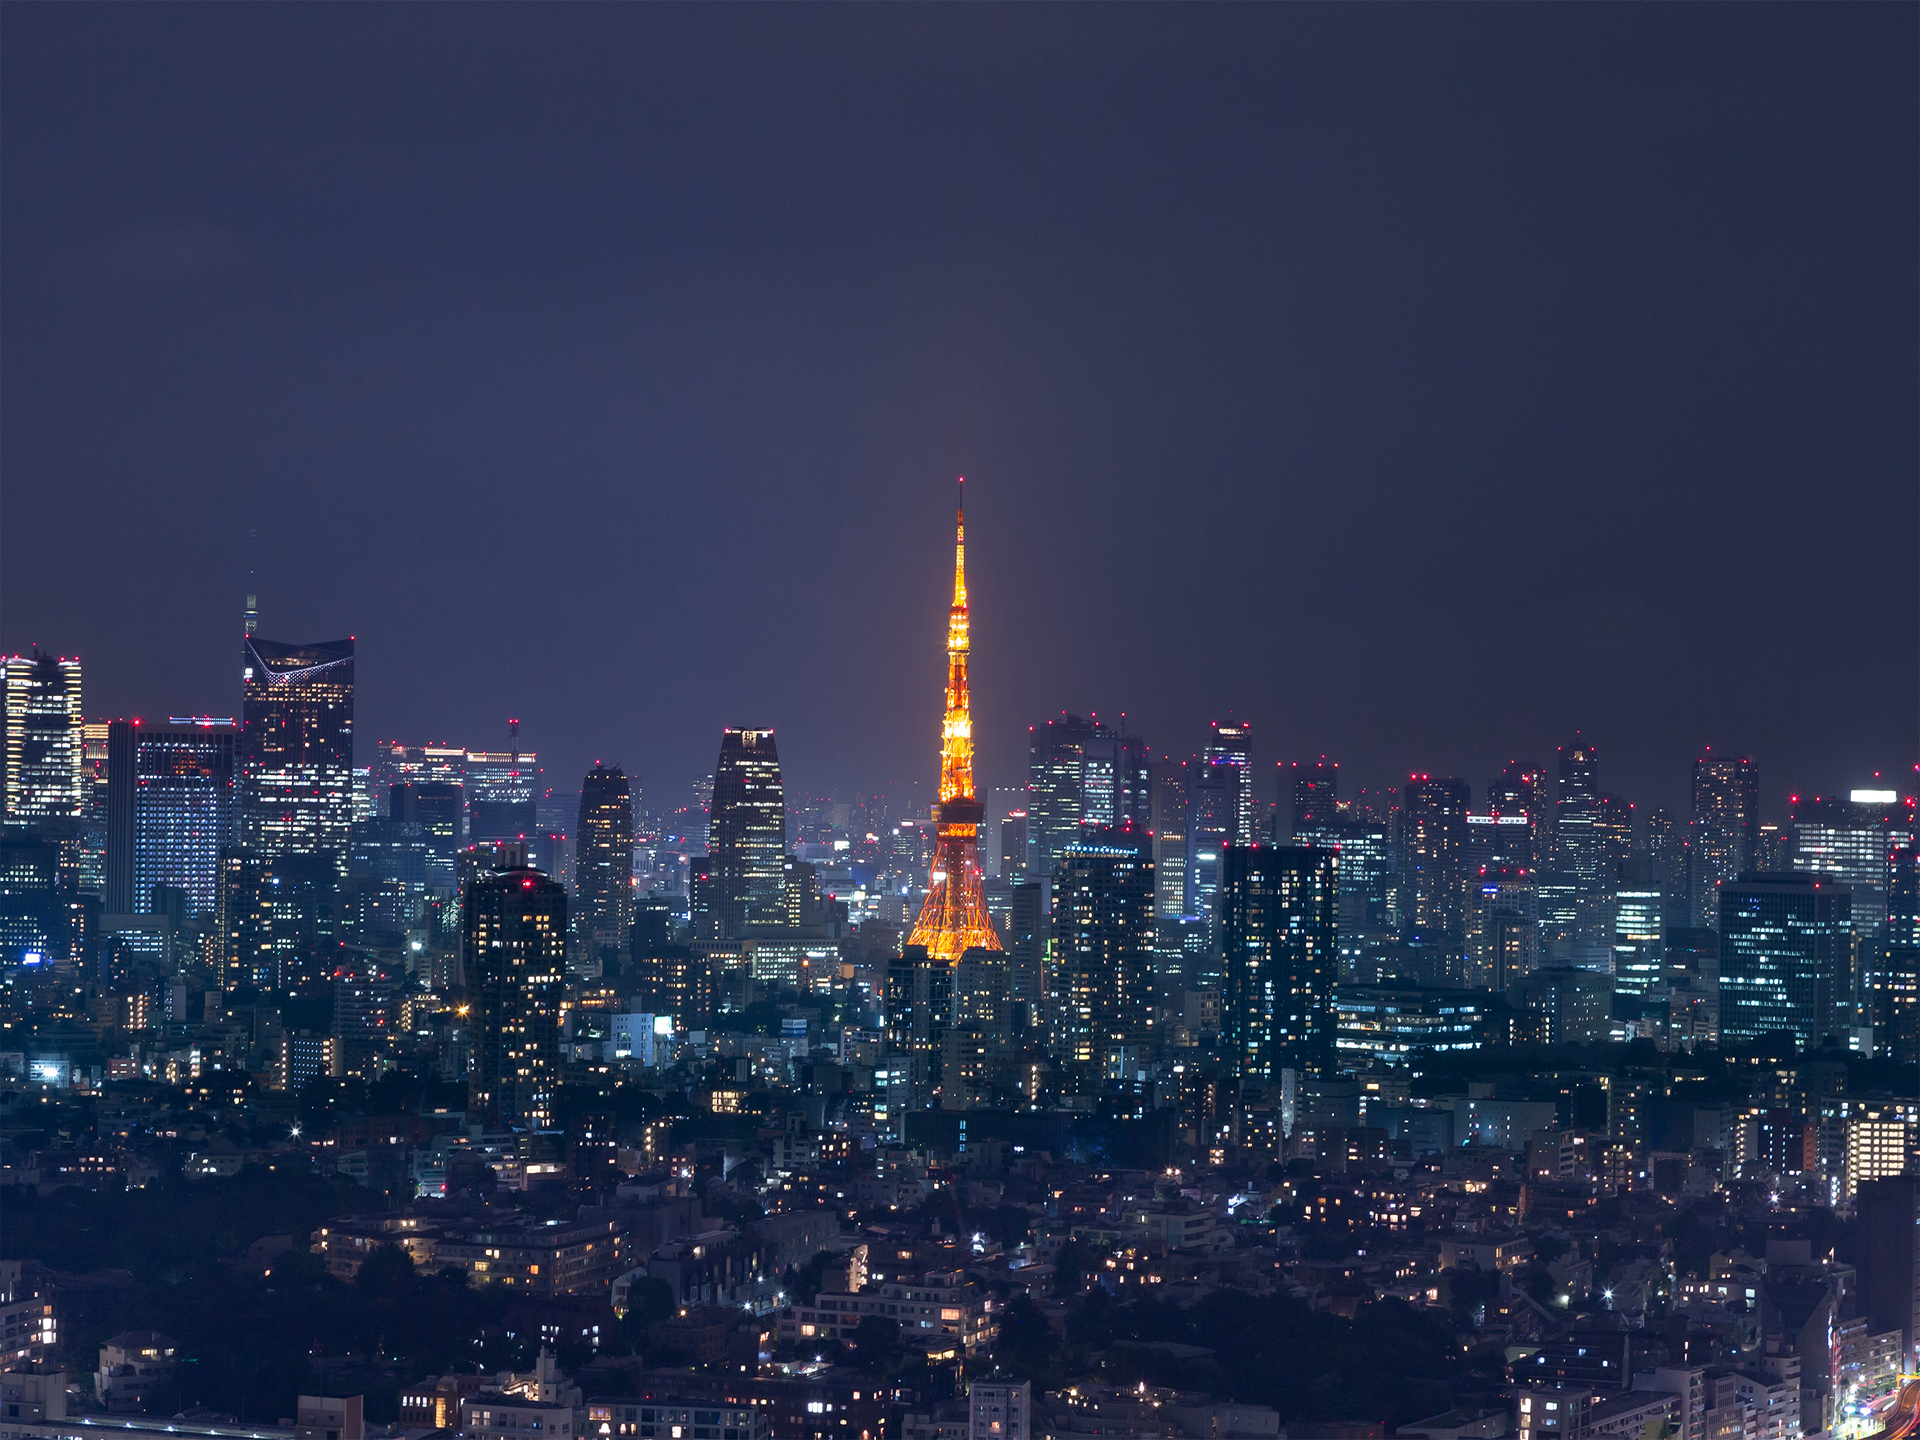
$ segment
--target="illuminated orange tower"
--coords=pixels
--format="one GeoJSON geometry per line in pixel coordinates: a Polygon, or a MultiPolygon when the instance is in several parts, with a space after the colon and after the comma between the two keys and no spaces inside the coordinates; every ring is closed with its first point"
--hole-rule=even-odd
{"type": "Polygon", "coordinates": [[[943,726],[940,801],[935,811],[937,835],[927,896],[907,944],[925,947],[930,957],[955,962],[970,948],[1003,949],[987,915],[978,850],[979,827],[985,811],[974,790],[969,687],[969,615],[964,573],[964,504],[957,519],[954,591],[949,617],[946,705],[943,726]]]}

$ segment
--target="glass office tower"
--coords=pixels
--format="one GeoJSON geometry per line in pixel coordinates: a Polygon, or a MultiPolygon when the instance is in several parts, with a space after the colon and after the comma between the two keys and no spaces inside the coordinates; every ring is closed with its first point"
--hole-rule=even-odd
{"type": "Polygon", "coordinates": [[[343,868],[349,848],[353,803],[354,640],[348,639],[297,646],[253,637],[247,641],[240,757],[240,842],[267,855],[334,853],[343,868]]]}
{"type": "Polygon", "coordinates": [[[231,843],[234,835],[237,731],[232,719],[172,719],[165,725],[148,725],[138,721],[112,721],[108,736],[108,839],[106,873],[106,908],[110,914],[148,913],[156,885],[174,886],[185,892],[187,914],[212,917],[218,909],[221,847],[231,843]]]}
{"type": "Polygon", "coordinates": [[[715,772],[709,832],[709,858],[714,870],[713,905],[721,939],[740,938],[750,926],[778,926],[785,914],[785,807],[778,754],[772,729],[727,728],[715,772]]]}
{"type": "Polygon", "coordinates": [[[43,819],[83,816],[87,798],[81,664],[77,658],[55,657],[35,650],[31,656],[0,659],[0,724],[3,728],[4,817],[10,823],[28,823],[43,819]]]}
{"type": "Polygon", "coordinates": [[[1776,1032],[1791,1032],[1805,1047],[1853,1023],[1851,887],[1808,874],[1749,871],[1719,886],[1720,974],[1720,1036],[1725,1045],[1749,1042],[1776,1032]]]}

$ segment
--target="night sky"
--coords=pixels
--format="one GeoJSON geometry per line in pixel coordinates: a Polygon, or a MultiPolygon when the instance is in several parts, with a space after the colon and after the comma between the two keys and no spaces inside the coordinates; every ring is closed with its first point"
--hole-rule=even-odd
{"type": "Polygon", "coordinates": [[[650,808],[685,803],[727,723],[775,725],[792,793],[934,787],[955,474],[967,474],[981,785],[1022,781],[1027,726],[1065,708],[1128,720],[1159,749],[1192,752],[1211,717],[1251,719],[1261,762],[1330,753],[1357,786],[1424,770],[1484,782],[1509,757],[1545,759],[1579,727],[1598,745],[1605,787],[1681,809],[1699,745],[1755,752],[1770,819],[1791,787],[1833,791],[1920,760],[1920,82],[1920,8],[1910,5],[1008,7],[44,6],[0,8],[0,647],[80,654],[91,716],[235,711],[248,529],[255,527],[263,635],[295,642],[357,635],[360,737],[504,747],[509,714],[562,787],[599,756],[637,772],[650,808]]]}

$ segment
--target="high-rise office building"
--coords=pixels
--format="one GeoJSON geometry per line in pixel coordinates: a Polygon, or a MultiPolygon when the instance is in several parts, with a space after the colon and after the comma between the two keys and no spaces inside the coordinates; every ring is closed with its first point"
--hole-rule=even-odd
{"type": "Polygon", "coordinates": [[[1553,832],[1553,807],[1548,792],[1545,771],[1541,766],[1512,761],[1505,766],[1499,776],[1489,782],[1486,805],[1489,812],[1501,815],[1524,815],[1530,822],[1530,837],[1538,848],[1534,857],[1527,862],[1529,867],[1546,858],[1553,832]]]}
{"type": "Polygon", "coordinates": [[[1852,1024],[1852,958],[1851,891],[1847,885],[1797,873],[1747,872],[1718,886],[1720,1034],[1724,1044],[1739,1044],[1782,1032],[1790,1033],[1808,1047],[1852,1024]]]}
{"type": "Polygon", "coordinates": [[[1873,1333],[1902,1332],[1898,1369],[1906,1374],[1920,1371],[1920,1176],[1906,1174],[1874,1179],[1860,1185],[1854,1198],[1858,1237],[1859,1307],[1873,1333]]]}
{"type": "Polygon", "coordinates": [[[1081,833],[1110,828],[1116,824],[1120,809],[1120,781],[1122,769],[1118,736],[1107,726],[1096,721],[1091,735],[1082,747],[1081,766],[1081,833]]]}
{"type": "Polygon", "coordinates": [[[1253,824],[1249,761],[1244,745],[1244,727],[1214,725],[1214,739],[1189,769],[1186,820],[1186,914],[1201,916],[1210,926],[1216,919],[1220,872],[1226,846],[1251,843],[1251,838],[1240,840],[1243,823],[1250,832],[1253,824]]]}
{"type": "Polygon", "coordinates": [[[1149,811],[1145,828],[1151,833],[1155,876],[1155,914],[1173,920],[1188,913],[1186,883],[1188,808],[1186,763],[1164,759],[1151,762],[1149,780],[1149,811]]]}
{"type": "Polygon", "coordinates": [[[1751,755],[1714,756],[1710,749],[1694,762],[1692,784],[1692,815],[1688,842],[1693,923],[1710,927],[1719,925],[1720,908],[1716,892],[1719,886],[1756,867],[1760,825],[1757,769],[1751,755]]]}
{"type": "Polygon", "coordinates": [[[1337,1020],[1332,994],[1338,971],[1337,934],[1338,852],[1316,847],[1231,847],[1226,852],[1221,885],[1219,923],[1224,979],[1221,1014],[1223,1052],[1238,1075],[1276,1083],[1287,1068],[1304,1075],[1329,1075],[1334,1069],[1337,1020]]]}
{"type": "Polygon", "coordinates": [[[1534,849],[1531,820],[1525,813],[1488,812],[1469,812],[1466,818],[1464,867],[1469,880],[1480,873],[1508,869],[1531,870],[1534,849]]]}
{"type": "Polygon", "coordinates": [[[488,1124],[542,1128],[552,1123],[554,1091],[558,1081],[561,1000],[566,978],[567,897],[563,888],[538,871],[519,866],[479,876],[468,884],[461,904],[468,987],[474,997],[472,1074],[468,1106],[488,1124]]]}
{"type": "Polygon", "coordinates": [[[584,778],[580,792],[574,884],[576,925],[582,944],[617,951],[627,943],[633,922],[633,867],[634,833],[633,808],[628,780],[623,770],[597,763],[584,778]]]}
{"type": "Polygon", "coordinates": [[[1351,935],[1389,929],[1397,881],[1386,826],[1352,818],[1295,830],[1295,844],[1339,851],[1338,878],[1340,921],[1343,932],[1351,935]]]}
{"type": "Polygon", "coordinates": [[[1251,764],[1251,726],[1244,723],[1214,721],[1211,726],[1211,738],[1204,748],[1201,759],[1201,768],[1215,771],[1232,797],[1232,826],[1226,837],[1232,844],[1251,847],[1257,836],[1251,764]]]}
{"type": "Polygon", "coordinates": [[[415,781],[391,785],[389,792],[389,819],[419,826],[427,852],[428,884],[450,890],[457,886],[457,855],[466,846],[464,786],[446,781],[415,781]]]}
{"type": "Polygon", "coordinates": [[[1029,816],[1024,808],[1009,810],[1002,819],[1000,827],[999,866],[999,878],[1010,883],[1022,882],[1028,874],[1030,843],[1029,816]]]}
{"type": "Polygon", "coordinates": [[[1888,916],[1886,942],[1877,984],[1872,988],[1872,1019],[1897,1063],[1920,1064],[1920,845],[1908,844],[1893,847],[1888,860],[1888,916]]]}
{"type": "Polygon", "coordinates": [[[1648,814],[1645,827],[1645,854],[1652,868],[1653,881],[1663,893],[1663,925],[1668,928],[1690,927],[1692,922],[1687,831],[1669,810],[1656,806],[1648,814]]]}
{"type": "Polygon", "coordinates": [[[1063,849],[1056,860],[1052,913],[1052,979],[1058,1007],[1052,1017],[1054,1045],[1064,1060],[1077,1063],[1103,1063],[1112,1046],[1138,1042],[1150,1032],[1155,943],[1153,865],[1146,836],[1118,829],[1100,832],[1063,849]]]}
{"type": "Polygon", "coordinates": [[[1465,882],[1468,895],[1465,943],[1469,987],[1504,992],[1506,985],[1539,965],[1539,916],[1538,895],[1532,873],[1518,867],[1482,867],[1465,882]]]}
{"type": "Polygon", "coordinates": [[[727,728],[715,772],[709,832],[709,857],[714,873],[712,905],[720,939],[740,939],[750,927],[779,925],[784,917],[785,806],[779,761],[772,729],[727,728]]]}
{"type": "Polygon", "coordinates": [[[1600,865],[1600,887],[1602,891],[1611,888],[1619,877],[1620,868],[1636,854],[1635,835],[1635,813],[1632,804],[1619,795],[1603,792],[1598,798],[1594,828],[1600,865]]]}
{"type": "Polygon", "coordinates": [[[1292,827],[1290,836],[1338,822],[1341,817],[1338,811],[1338,765],[1322,760],[1306,767],[1296,762],[1286,765],[1281,772],[1282,793],[1279,800],[1290,810],[1292,827]]]}
{"type": "Polygon", "coordinates": [[[4,820],[9,823],[30,823],[45,819],[82,817],[86,805],[84,724],[80,660],[43,654],[36,649],[31,656],[12,656],[0,661],[0,745],[4,761],[4,820]]]}
{"type": "Polygon", "coordinates": [[[1436,780],[1427,775],[1414,775],[1405,787],[1401,855],[1404,879],[1403,926],[1418,934],[1438,940],[1463,937],[1465,916],[1465,857],[1469,785],[1459,778],[1436,780]]]}
{"type": "Polygon", "coordinates": [[[1051,875],[1057,851],[1078,840],[1091,822],[1090,813],[1114,822],[1113,776],[1119,762],[1114,737],[1108,726],[1089,719],[1065,714],[1030,730],[1028,799],[1030,872],[1038,876],[1051,875]],[[1096,792],[1090,803],[1088,796],[1090,783],[1096,792]]]}
{"type": "Polygon", "coordinates": [[[1597,769],[1597,751],[1576,732],[1573,742],[1560,749],[1553,822],[1558,868],[1574,875],[1590,894],[1611,883],[1611,877],[1605,873],[1606,860],[1600,830],[1600,794],[1597,769]]]}
{"type": "Polygon", "coordinates": [[[1915,823],[1913,808],[1891,789],[1856,789],[1846,798],[1793,796],[1790,808],[1787,868],[1825,875],[1849,884],[1853,892],[1855,929],[1861,936],[1876,939],[1887,918],[1888,856],[1897,845],[1913,843],[1915,823]]]}
{"type": "Polygon", "coordinates": [[[218,908],[221,849],[233,842],[235,819],[236,728],[230,719],[172,719],[165,726],[115,720],[108,728],[108,783],[109,805],[106,868],[106,910],[115,914],[148,913],[155,885],[173,886],[184,892],[187,915],[213,917],[218,908]]]}
{"type": "MultiPolygon", "coordinates": [[[[219,889],[215,914],[216,960],[222,989],[291,989],[320,982],[340,960],[344,931],[339,869],[332,853],[268,855],[250,847],[230,845],[221,847],[219,889]]],[[[351,845],[339,862],[350,860],[351,845]]]]}
{"type": "Polygon", "coordinates": [[[964,570],[964,508],[957,515],[954,580],[947,639],[948,666],[942,736],[939,800],[934,813],[937,828],[926,896],[907,944],[911,947],[924,947],[933,961],[958,962],[971,950],[999,951],[1003,948],[987,914],[978,845],[984,809],[975,791],[970,699],[970,616],[964,570]]]}
{"type": "Polygon", "coordinates": [[[1642,996],[1665,980],[1663,891],[1654,882],[1653,866],[1646,858],[1621,862],[1613,898],[1613,970],[1616,992],[1642,996]]]}
{"type": "Polygon", "coordinates": [[[1152,761],[1150,748],[1142,736],[1121,733],[1116,739],[1117,775],[1114,825],[1121,827],[1130,826],[1137,831],[1149,828],[1152,806],[1152,761]]]}
{"type": "Polygon", "coordinates": [[[369,931],[401,932],[412,928],[421,915],[429,885],[427,838],[421,826],[382,815],[353,821],[347,873],[352,882],[348,913],[364,944],[369,931]]]}
{"type": "Polygon", "coordinates": [[[241,843],[268,855],[333,853],[339,867],[345,868],[353,810],[354,640],[349,639],[298,646],[256,638],[247,640],[242,727],[239,742],[241,843]]]}
{"type": "Polygon", "coordinates": [[[1046,965],[1048,933],[1047,883],[1022,881],[1012,887],[1008,947],[1010,992],[1014,1002],[1030,1006],[1030,1015],[1039,1016],[1048,988],[1046,965]]]}

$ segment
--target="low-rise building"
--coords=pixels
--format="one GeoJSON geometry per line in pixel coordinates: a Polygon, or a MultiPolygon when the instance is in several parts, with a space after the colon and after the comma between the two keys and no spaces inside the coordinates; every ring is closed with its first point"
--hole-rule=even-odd
{"type": "Polygon", "coordinates": [[[532,1221],[451,1232],[439,1239],[434,1254],[435,1267],[463,1269],[474,1286],[502,1285],[541,1295],[575,1294],[609,1290],[614,1278],[625,1271],[624,1222],[615,1216],[570,1222],[532,1221]]]}
{"type": "Polygon", "coordinates": [[[156,1392],[172,1383],[177,1367],[176,1342],[170,1337],[154,1330],[139,1330],[119,1333],[101,1347],[95,1381],[95,1395],[110,1413],[145,1411],[156,1392]]]}
{"type": "Polygon", "coordinates": [[[567,1405],[512,1396],[495,1391],[484,1391],[461,1401],[459,1433],[468,1440],[573,1440],[574,1407],[567,1405]]]}
{"type": "Polygon", "coordinates": [[[635,1437],[639,1440],[770,1440],[770,1419],[764,1410],[748,1402],[726,1404],[681,1396],[663,1395],[644,1401],[631,1399],[591,1400],[586,1407],[585,1435],[596,1437],[635,1437]]]}
{"type": "Polygon", "coordinates": [[[961,1271],[929,1272],[920,1279],[889,1282],[857,1294],[821,1292],[810,1305],[788,1307],[780,1312],[779,1338],[801,1344],[811,1339],[850,1339],[862,1319],[873,1314],[899,1323],[903,1337],[944,1336],[955,1340],[969,1357],[989,1345],[998,1333],[998,1312],[993,1298],[961,1271]]]}

